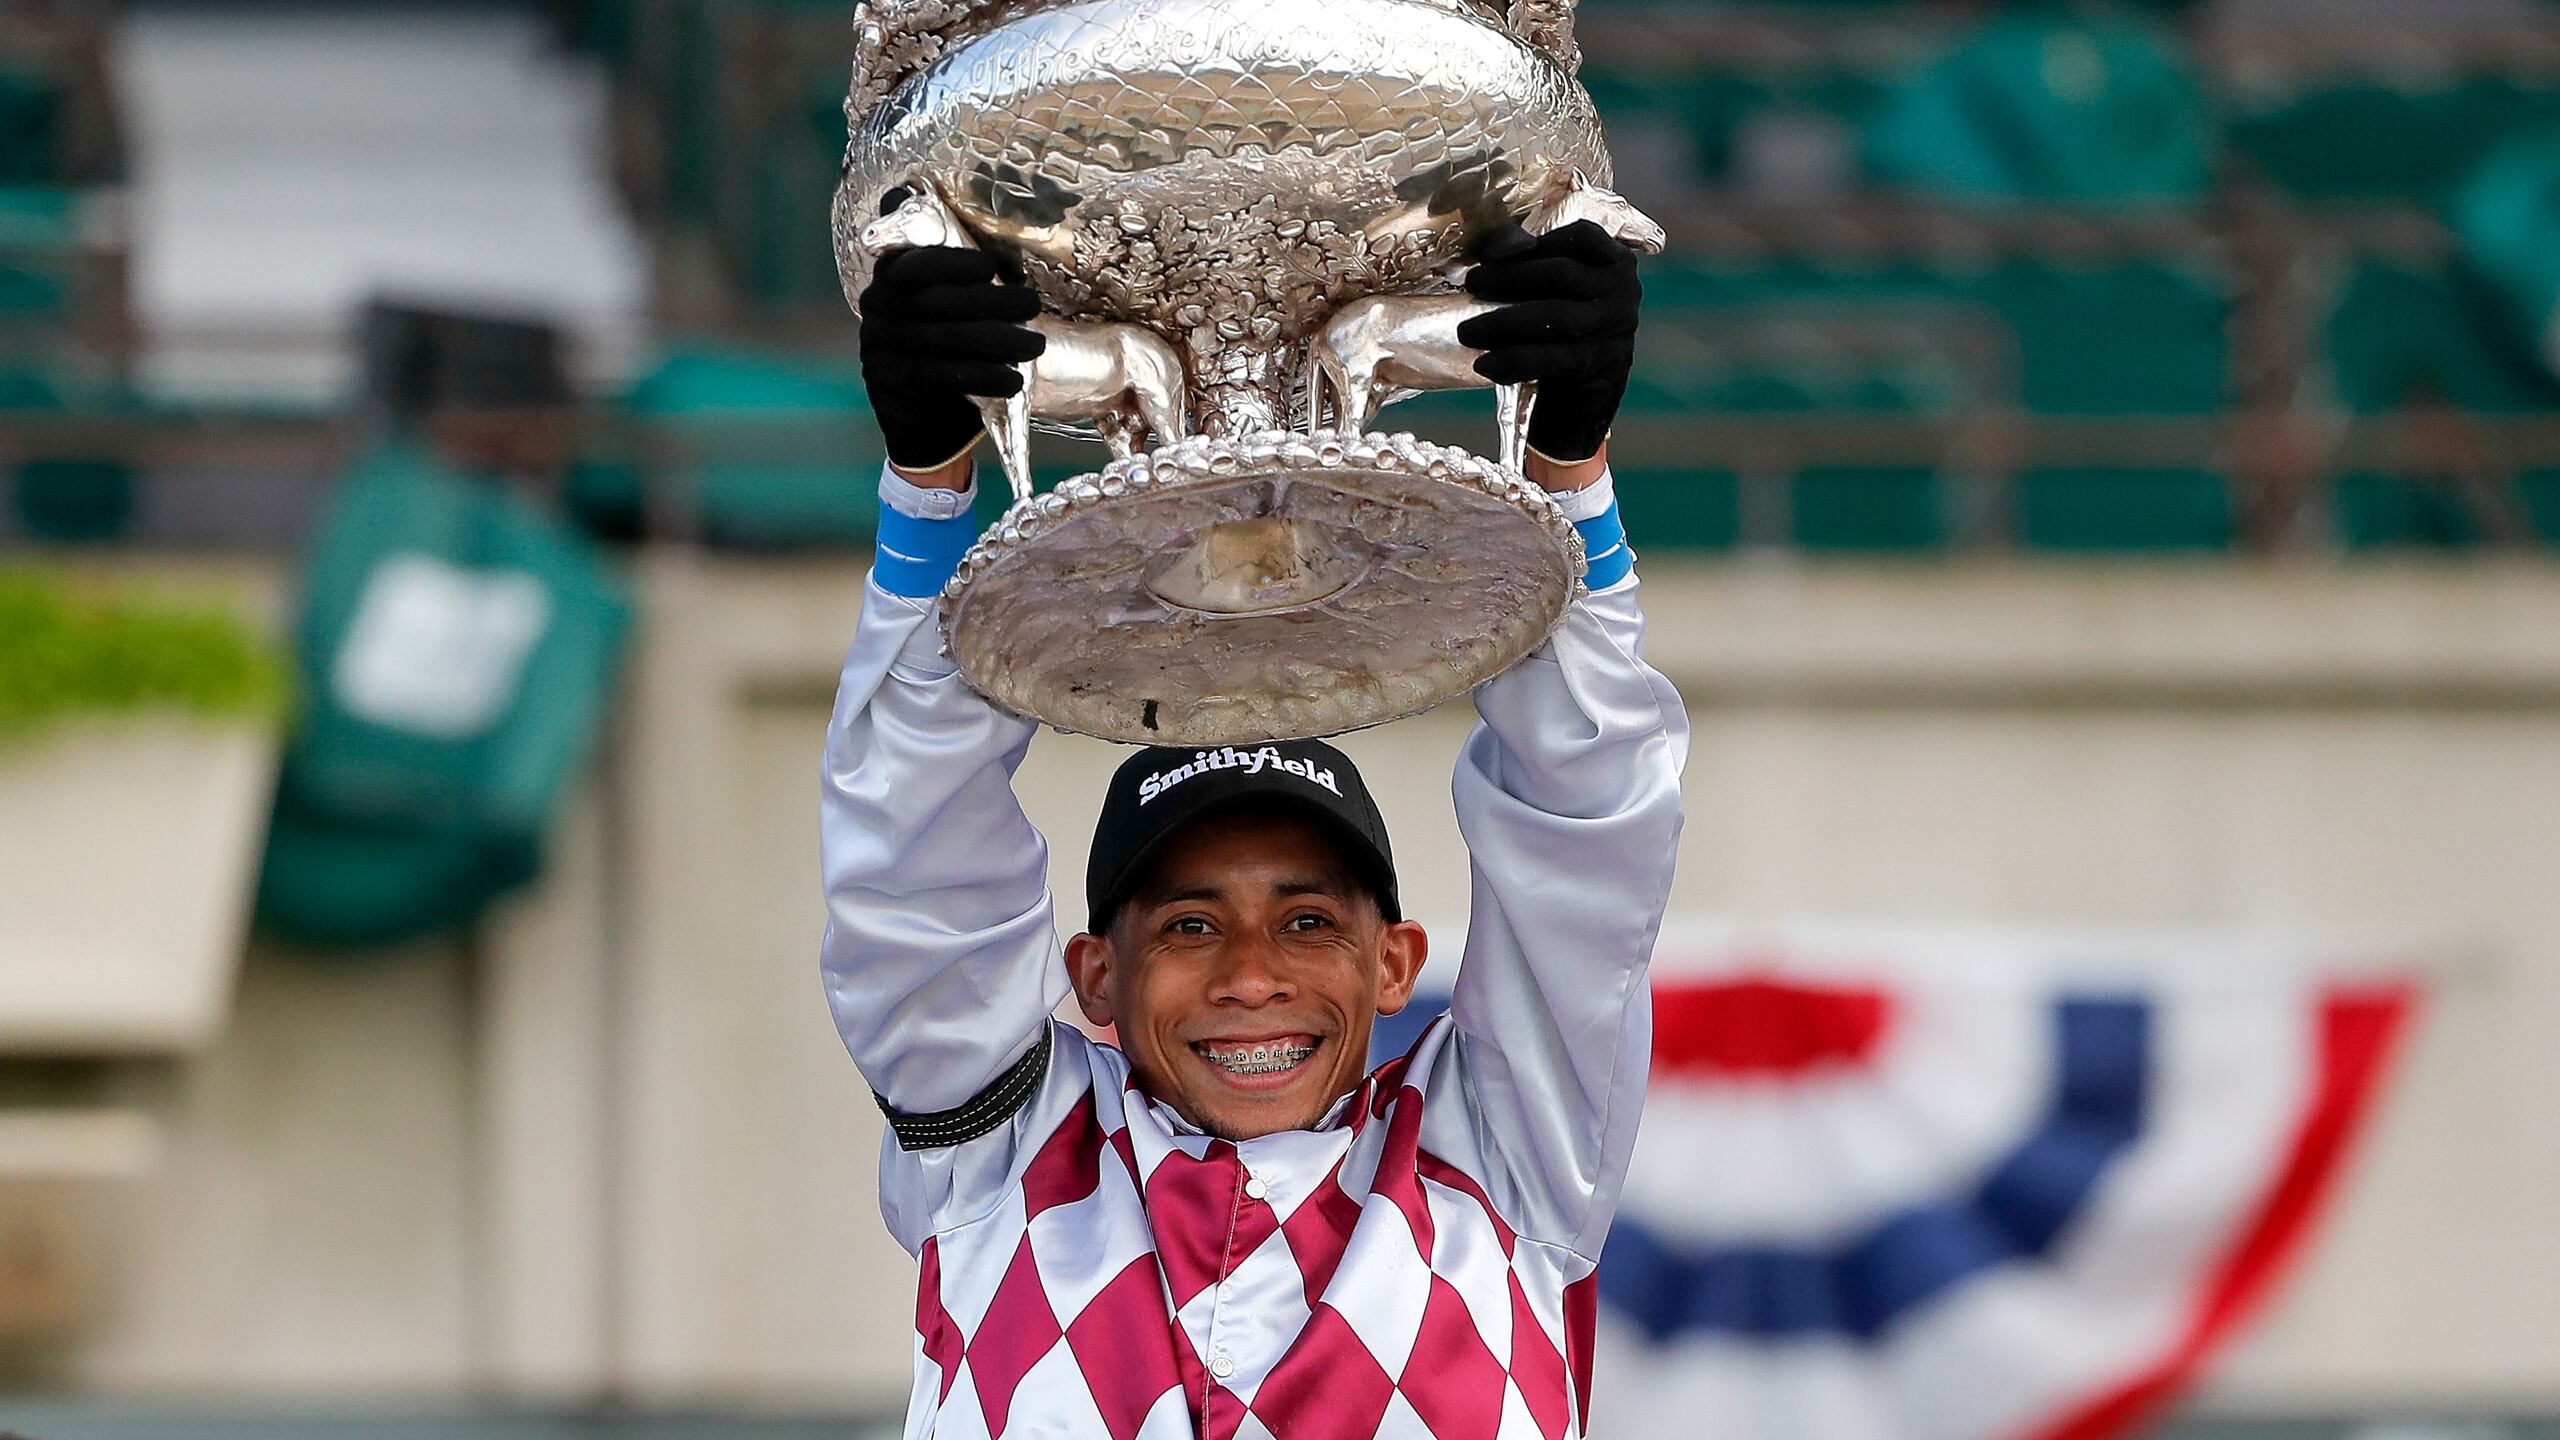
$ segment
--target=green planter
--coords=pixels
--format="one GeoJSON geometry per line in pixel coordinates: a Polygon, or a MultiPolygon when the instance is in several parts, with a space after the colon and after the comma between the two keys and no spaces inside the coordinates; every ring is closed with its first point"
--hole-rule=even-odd
{"type": "Polygon", "coordinates": [[[193,1050],[215,1038],[227,1014],[270,796],[286,688],[280,658],[244,624],[220,612],[146,605],[52,575],[0,572],[0,853],[11,858],[0,870],[0,1054],[127,1053],[193,1050]]]}

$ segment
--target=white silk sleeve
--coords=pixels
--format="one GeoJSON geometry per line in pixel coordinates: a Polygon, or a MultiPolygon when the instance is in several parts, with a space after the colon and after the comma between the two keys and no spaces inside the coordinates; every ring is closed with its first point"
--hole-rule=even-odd
{"type": "Polygon", "coordinates": [[[842,677],[825,747],[820,840],[827,919],[820,957],[825,988],[838,1032],[872,1089],[902,1112],[939,1112],[971,1100],[1031,1049],[1066,990],[1046,877],[1047,847],[1012,793],[1012,781],[1035,727],[998,710],[968,687],[941,653],[931,599],[887,593],[874,575],[842,677]]]}
{"type": "Polygon", "coordinates": [[[1452,1004],[1458,1063],[1482,1147],[1491,1153],[1521,1233],[1596,1257],[1633,1147],[1648,1075],[1651,1025],[1647,970],[1669,895],[1683,815],[1680,784],[1689,739],[1686,713],[1671,683],[1642,660],[1643,621],[1635,577],[1624,577],[1576,603],[1549,644],[1477,692],[1480,722],[1463,748],[1452,788],[1472,867],[1471,925],[1452,1004]]]}

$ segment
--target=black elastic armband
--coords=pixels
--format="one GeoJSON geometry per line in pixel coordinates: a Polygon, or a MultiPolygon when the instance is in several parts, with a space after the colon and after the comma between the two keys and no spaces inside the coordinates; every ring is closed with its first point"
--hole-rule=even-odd
{"type": "Polygon", "coordinates": [[[899,1110],[875,1090],[874,1097],[903,1151],[952,1147],[982,1137],[1005,1125],[1033,1099],[1045,1075],[1053,1046],[1053,1032],[1045,1023],[1035,1046],[975,1096],[959,1106],[940,1111],[921,1113],[899,1110]]]}

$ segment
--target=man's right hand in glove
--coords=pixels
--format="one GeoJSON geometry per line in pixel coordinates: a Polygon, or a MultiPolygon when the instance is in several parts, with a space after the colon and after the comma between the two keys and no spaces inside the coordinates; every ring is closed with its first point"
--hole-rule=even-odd
{"type": "Polygon", "coordinates": [[[1018,366],[1041,355],[1047,342],[1026,324],[1038,313],[1037,297],[1028,286],[1002,280],[996,259],[982,251],[954,247],[921,247],[890,251],[876,259],[871,282],[861,295],[860,355],[866,389],[891,464],[914,484],[964,490],[970,479],[969,453],[985,430],[975,397],[1000,398],[1018,394],[1024,381],[1018,366]]]}

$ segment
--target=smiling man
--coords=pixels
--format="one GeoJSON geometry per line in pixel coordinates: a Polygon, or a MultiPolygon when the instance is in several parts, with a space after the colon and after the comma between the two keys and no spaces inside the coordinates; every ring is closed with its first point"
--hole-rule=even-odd
{"type": "Polygon", "coordinates": [[[1085,1016],[1112,1027],[1140,1083],[1206,1134],[1233,1141],[1313,1126],[1363,1079],[1371,1023],[1405,1005],[1426,952],[1423,931],[1400,917],[1385,829],[1351,763],[1329,745],[1298,742],[1244,750],[1142,751],[1121,767],[1106,801],[1088,872],[1089,928],[1066,945],[1066,968],[1085,1016]]]}
{"type": "Polygon", "coordinates": [[[880,1177],[887,1222],[920,1263],[915,1383],[906,1436],[1499,1440],[1583,1433],[1593,1319],[1591,1278],[1636,1132],[1651,1038],[1645,972],[1672,876],[1687,728],[1677,695],[1640,657],[1642,617],[1604,462],[1606,431],[1626,385],[1637,296],[1632,257],[1594,226],[1490,245],[1469,286],[1502,306],[1460,332],[1489,378],[1539,380],[1530,466],[1584,533],[1590,586],[1547,645],[1476,693],[1480,722],[1458,755],[1453,792],[1473,871],[1471,918],[1451,1007],[1403,1057],[1367,1070],[1373,1022],[1407,1005],[1428,946],[1404,914],[1386,827],[1350,759],[1322,742],[1137,752],[1114,774],[1091,845],[1085,930],[1058,945],[1043,845],[1010,788],[1035,729],[972,693],[941,654],[932,601],[968,543],[975,394],[1001,393],[1036,346],[1028,297],[974,252],[911,250],[884,258],[864,299],[866,376],[889,446],[880,549],[828,739],[822,838],[829,910],[823,972],[839,1031],[891,1120],[880,1177]],[[1052,1018],[1069,993],[1109,1046],[1052,1018]]]}

